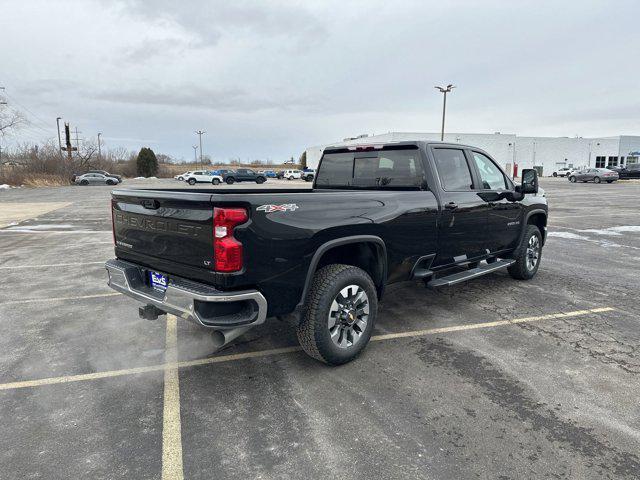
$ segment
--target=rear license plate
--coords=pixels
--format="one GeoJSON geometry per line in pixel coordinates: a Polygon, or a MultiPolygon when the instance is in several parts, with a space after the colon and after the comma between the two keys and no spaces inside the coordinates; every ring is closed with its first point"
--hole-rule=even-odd
{"type": "Polygon", "coordinates": [[[153,289],[158,291],[163,292],[167,289],[168,281],[168,276],[153,271],[149,271],[149,278],[150,284],[153,289]]]}

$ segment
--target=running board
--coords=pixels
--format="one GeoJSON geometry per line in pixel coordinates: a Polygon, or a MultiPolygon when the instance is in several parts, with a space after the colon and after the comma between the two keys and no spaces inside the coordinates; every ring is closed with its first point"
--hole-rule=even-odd
{"type": "Polygon", "coordinates": [[[427,281],[427,286],[431,288],[454,285],[495,271],[509,266],[516,262],[512,259],[506,259],[504,260],[499,260],[492,263],[482,265],[468,270],[443,277],[434,279],[428,282],[427,281]]]}

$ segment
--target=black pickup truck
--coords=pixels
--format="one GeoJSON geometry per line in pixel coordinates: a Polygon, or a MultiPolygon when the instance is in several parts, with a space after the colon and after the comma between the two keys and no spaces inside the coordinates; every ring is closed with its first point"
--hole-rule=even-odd
{"type": "Polygon", "coordinates": [[[536,274],[546,236],[547,203],[535,170],[523,170],[521,184],[515,185],[487,153],[471,146],[429,142],[405,142],[389,144],[325,149],[312,189],[156,190],[114,189],[111,202],[116,259],[106,262],[110,287],[143,302],[139,316],[152,320],[167,312],[194,321],[211,330],[219,347],[269,318],[295,313],[298,339],[307,354],[332,365],[350,361],[366,346],[374,328],[378,305],[388,284],[421,279],[429,288],[451,285],[504,268],[516,279],[527,280],[536,274]]]}

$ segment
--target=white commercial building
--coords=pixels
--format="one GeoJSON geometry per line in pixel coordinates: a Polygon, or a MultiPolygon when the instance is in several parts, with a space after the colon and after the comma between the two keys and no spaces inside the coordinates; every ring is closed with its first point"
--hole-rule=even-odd
{"type": "MultiPolygon", "coordinates": [[[[541,175],[551,175],[553,171],[563,167],[602,167],[624,165],[632,163],[640,163],[640,136],[622,136],[596,138],[544,137],[524,137],[513,134],[502,134],[446,133],[443,141],[474,146],[485,150],[497,160],[509,174],[513,174],[515,164],[519,172],[524,168],[536,167],[541,175]]],[[[346,139],[342,142],[307,148],[306,153],[308,167],[316,168],[325,148],[331,146],[342,146],[419,140],[440,141],[440,133],[389,132],[390,133],[346,139]]]]}

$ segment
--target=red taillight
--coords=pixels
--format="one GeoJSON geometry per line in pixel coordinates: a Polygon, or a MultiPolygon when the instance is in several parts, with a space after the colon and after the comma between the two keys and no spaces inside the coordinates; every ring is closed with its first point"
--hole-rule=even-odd
{"type": "Polygon", "coordinates": [[[243,251],[242,244],[233,237],[234,227],[247,221],[248,219],[247,211],[242,208],[214,208],[214,270],[222,272],[232,272],[241,270],[243,266],[243,251]]]}

